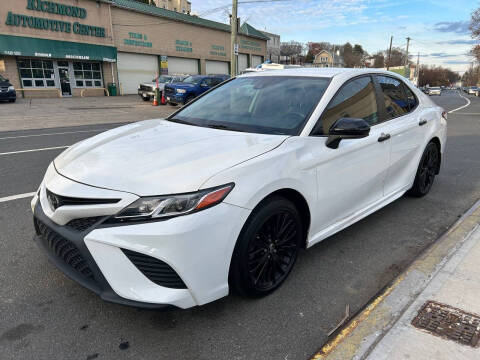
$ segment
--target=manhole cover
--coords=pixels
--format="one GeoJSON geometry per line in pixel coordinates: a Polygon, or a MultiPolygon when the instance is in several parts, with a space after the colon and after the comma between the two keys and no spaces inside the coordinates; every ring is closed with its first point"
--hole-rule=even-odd
{"type": "Polygon", "coordinates": [[[426,330],[434,335],[453,340],[462,344],[474,347],[479,343],[480,335],[480,317],[476,315],[468,313],[456,308],[433,301],[427,301],[412,322],[412,325],[420,329],[426,330]]]}

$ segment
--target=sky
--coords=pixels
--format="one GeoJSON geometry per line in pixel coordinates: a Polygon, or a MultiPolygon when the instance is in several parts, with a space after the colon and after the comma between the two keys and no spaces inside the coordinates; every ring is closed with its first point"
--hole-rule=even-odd
{"type": "MultiPolygon", "coordinates": [[[[260,0],[239,0],[239,16],[242,22],[246,21],[258,29],[267,31],[281,35],[281,41],[320,42],[360,44],[371,54],[388,48],[391,34],[393,38],[393,45],[406,49],[407,37],[411,38],[409,51],[414,62],[420,52],[420,64],[441,65],[461,73],[467,69],[474,59],[467,54],[472,46],[479,43],[470,37],[468,28],[471,12],[480,7],[480,1],[474,0],[341,0],[280,0],[267,2],[260,0]]],[[[231,8],[225,8],[233,2],[229,0],[191,0],[193,13],[209,19],[227,23],[231,8]]]]}

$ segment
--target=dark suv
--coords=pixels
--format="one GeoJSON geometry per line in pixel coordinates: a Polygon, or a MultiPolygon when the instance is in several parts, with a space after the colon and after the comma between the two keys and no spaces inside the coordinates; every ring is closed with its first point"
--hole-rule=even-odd
{"type": "Polygon", "coordinates": [[[16,100],[16,93],[14,88],[8,79],[4,78],[1,74],[0,76],[0,101],[4,101],[15,102],[16,100]]]}
{"type": "Polygon", "coordinates": [[[166,84],[164,89],[166,102],[173,105],[188,103],[196,97],[226,80],[229,79],[229,75],[192,75],[183,80],[183,82],[179,83],[166,84]]]}

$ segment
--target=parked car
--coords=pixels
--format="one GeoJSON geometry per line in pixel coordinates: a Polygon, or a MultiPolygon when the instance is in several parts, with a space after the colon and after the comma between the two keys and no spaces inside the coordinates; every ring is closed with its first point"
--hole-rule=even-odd
{"type": "MultiPolygon", "coordinates": [[[[139,85],[138,90],[138,95],[145,101],[149,101],[153,99],[155,95],[155,91],[157,87],[157,78],[153,78],[151,83],[143,83],[139,85]]],[[[172,83],[182,82],[189,75],[159,75],[158,78],[158,86],[160,93],[160,98],[164,89],[165,84],[172,83]]]]}
{"type": "Polygon", "coordinates": [[[68,148],[51,163],[32,203],[37,244],[62,271],[106,300],[123,304],[153,308],[171,305],[182,308],[205,304],[227,295],[231,291],[253,297],[265,296],[278,288],[292,271],[300,249],[310,247],[401,197],[406,192],[415,197],[428,195],[442,162],[447,132],[446,112],[403,77],[394,73],[373,69],[307,68],[253,73],[239,76],[205,93],[166,119],[137,122],[107,131],[68,148]]]}
{"type": "Polygon", "coordinates": [[[440,87],[431,87],[427,89],[427,94],[431,96],[434,95],[438,95],[440,96],[442,91],[440,87]]]}
{"type": "Polygon", "coordinates": [[[16,92],[13,85],[8,81],[10,80],[6,78],[1,75],[0,76],[0,101],[4,101],[15,102],[16,100],[16,92]]]}
{"type": "Polygon", "coordinates": [[[165,86],[165,95],[167,103],[174,105],[181,104],[185,104],[191,101],[201,94],[211,89],[212,87],[216,86],[229,78],[229,75],[192,75],[183,80],[181,83],[172,83],[165,86]]]}
{"type": "Polygon", "coordinates": [[[470,86],[467,91],[468,94],[475,95],[478,89],[476,86],[470,86]]]}

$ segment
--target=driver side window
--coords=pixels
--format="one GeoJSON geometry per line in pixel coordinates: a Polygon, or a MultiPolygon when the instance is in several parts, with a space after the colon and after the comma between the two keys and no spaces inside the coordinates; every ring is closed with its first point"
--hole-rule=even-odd
{"type": "Polygon", "coordinates": [[[328,135],[330,129],[335,122],[341,118],[358,118],[363,119],[371,126],[379,122],[378,111],[374,84],[370,76],[364,76],[347,82],[334,97],[322,115],[314,130],[314,135],[328,135]]]}

